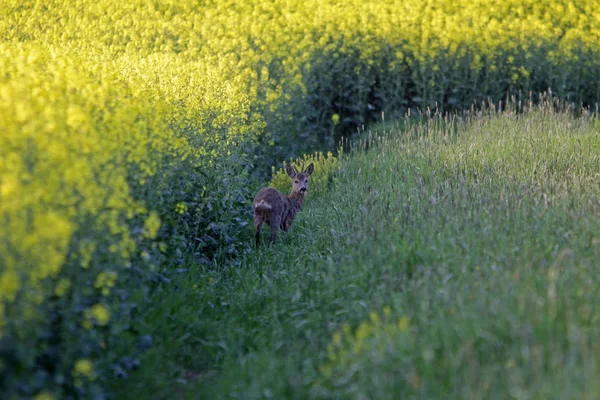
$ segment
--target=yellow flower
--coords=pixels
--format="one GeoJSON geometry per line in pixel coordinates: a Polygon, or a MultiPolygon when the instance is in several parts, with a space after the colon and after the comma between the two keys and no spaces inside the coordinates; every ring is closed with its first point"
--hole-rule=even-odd
{"type": "Polygon", "coordinates": [[[6,176],[0,183],[0,197],[4,198],[8,198],[11,195],[17,191],[18,186],[17,182],[14,178],[6,176]]]}
{"type": "Polygon", "coordinates": [[[94,378],[94,367],[92,361],[88,359],[78,359],[75,364],[72,372],[74,376],[79,377],[94,378]]]}
{"type": "Polygon", "coordinates": [[[176,205],[176,209],[175,211],[180,214],[184,214],[188,209],[187,205],[184,203],[179,203],[176,205]]]}
{"type": "Polygon", "coordinates": [[[150,239],[154,239],[156,236],[161,225],[160,217],[158,215],[155,211],[152,211],[146,220],[144,224],[144,236],[150,239]]]}
{"type": "Polygon", "coordinates": [[[108,308],[101,304],[97,304],[85,311],[86,318],[89,322],[94,321],[100,326],[104,326],[109,323],[110,317],[110,312],[108,308]]]}
{"type": "Polygon", "coordinates": [[[409,321],[408,317],[404,316],[400,318],[398,322],[398,329],[402,332],[406,331],[409,327],[409,321]]]}
{"type": "Polygon", "coordinates": [[[340,121],[340,116],[337,114],[333,114],[331,118],[332,121],[334,125],[338,125],[340,121]]]}
{"type": "Polygon", "coordinates": [[[369,336],[371,332],[371,328],[367,322],[363,321],[359,326],[359,327],[356,332],[356,339],[357,341],[361,341],[365,339],[369,336]]]}
{"type": "Polygon", "coordinates": [[[106,272],[101,272],[96,278],[94,285],[95,289],[100,289],[104,296],[108,296],[111,288],[115,285],[117,278],[117,273],[113,271],[108,271],[106,272]]]}
{"type": "Polygon", "coordinates": [[[16,270],[12,269],[8,269],[0,275],[0,300],[4,300],[9,302],[13,302],[20,287],[20,279],[19,275],[16,270]]]}

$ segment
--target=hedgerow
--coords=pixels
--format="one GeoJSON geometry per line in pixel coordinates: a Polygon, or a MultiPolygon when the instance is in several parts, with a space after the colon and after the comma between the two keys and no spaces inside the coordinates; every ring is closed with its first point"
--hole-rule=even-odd
{"type": "Polygon", "coordinates": [[[168,281],[167,272],[178,269],[189,258],[208,265],[215,256],[233,257],[250,245],[240,240],[247,221],[252,169],[266,171],[283,160],[330,145],[386,108],[396,110],[437,104],[443,109],[461,108],[478,99],[500,99],[508,92],[540,91],[550,86],[557,95],[592,104],[599,96],[600,12],[593,1],[511,1],[481,3],[469,1],[282,1],[117,1],[113,0],[27,1],[6,0],[0,12],[0,355],[0,386],[8,396],[87,397],[104,393],[103,383],[110,372],[121,376],[136,365],[135,352],[149,345],[150,339],[136,329],[136,312],[156,284],[168,281]]]}
{"type": "Polygon", "coordinates": [[[209,76],[199,81],[207,92],[190,99],[185,106],[165,101],[163,96],[146,90],[144,97],[133,92],[142,86],[105,76],[116,73],[111,65],[95,65],[73,53],[55,53],[39,44],[1,44],[0,68],[4,74],[0,79],[2,130],[0,141],[0,305],[1,387],[8,396],[33,396],[42,391],[57,398],[100,395],[108,372],[124,375],[127,368],[133,368],[145,333],[136,331],[137,308],[142,306],[154,282],[165,281],[164,272],[182,265],[187,254],[197,253],[198,262],[208,262],[219,248],[233,255],[242,244],[235,239],[244,223],[249,176],[240,166],[252,161],[248,152],[262,126],[260,118],[250,115],[247,98],[227,84],[209,76]]]}

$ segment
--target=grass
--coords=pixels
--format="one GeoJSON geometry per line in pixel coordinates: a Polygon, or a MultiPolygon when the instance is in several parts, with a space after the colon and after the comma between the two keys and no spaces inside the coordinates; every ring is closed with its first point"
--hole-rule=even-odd
{"type": "Polygon", "coordinates": [[[600,397],[600,279],[597,272],[600,250],[600,125],[590,117],[575,118],[546,106],[521,112],[487,112],[456,124],[446,124],[437,115],[428,123],[410,126],[409,131],[391,125],[371,138],[368,151],[361,151],[362,143],[345,161],[332,189],[322,197],[308,200],[289,234],[280,236],[277,244],[245,255],[237,265],[190,266],[191,272],[172,281],[155,294],[141,330],[152,334],[155,346],[141,359],[141,367],[127,379],[111,383],[120,398],[444,398],[591,399],[600,397]]]}

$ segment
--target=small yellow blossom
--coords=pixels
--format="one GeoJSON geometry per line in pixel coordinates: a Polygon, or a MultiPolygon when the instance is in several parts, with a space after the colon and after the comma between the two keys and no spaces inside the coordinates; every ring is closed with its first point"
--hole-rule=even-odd
{"type": "Polygon", "coordinates": [[[175,208],[176,213],[181,214],[186,214],[184,213],[188,210],[188,206],[184,203],[178,203],[176,206],[176,210],[175,208]]]}
{"type": "Polygon", "coordinates": [[[367,322],[363,321],[359,326],[356,333],[356,338],[359,342],[367,337],[368,337],[371,331],[370,325],[367,322]]]}
{"type": "Polygon", "coordinates": [[[13,302],[20,287],[20,279],[19,275],[17,271],[13,269],[8,269],[0,274],[0,301],[5,301],[9,302],[13,302]]]}
{"type": "Polygon", "coordinates": [[[0,183],[0,198],[4,198],[5,199],[7,198],[17,191],[18,186],[17,182],[14,178],[6,176],[0,183]]]}
{"type": "Polygon", "coordinates": [[[334,125],[338,125],[340,121],[340,116],[337,114],[333,114],[331,118],[332,121],[334,125]]]}
{"type": "Polygon", "coordinates": [[[117,278],[118,276],[116,272],[112,271],[106,271],[100,273],[96,278],[94,285],[95,288],[100,290],[103,296],[108,296],[112,287],[116,284],[117,278]]]}
{"type": "Polygon", "coordinates": [[[88,359],[80,359],[76,361],[72,372],[74,376],[79,377],[94,378],[94,367],[92,361],[88,359]]]}
{"type": "Polygon", "coordinates": [[[161,225],[160,217],[158,215],[155,211],[152,211],[145,221],[144,226],[144,236],[151,239],[155,238],[161,225]]]}
{"type": "Polygon", "coordinates": [[[400,331],[401,332],[402,332],[406,331],[409,327],[409,321],[408,317],[404,316],[400,318],[398,322],[398,327],[400,331]]]}
{"type": "Polygon", "coordinates": [[[97,304],[85,311],[86,321],[88,322],[87,326],[90,327],[89,322],[95,321],[99,326],[104,326],[109,323],[110,317],[110,313],[109,309],[105,306],[101,304],[97,304]]]}

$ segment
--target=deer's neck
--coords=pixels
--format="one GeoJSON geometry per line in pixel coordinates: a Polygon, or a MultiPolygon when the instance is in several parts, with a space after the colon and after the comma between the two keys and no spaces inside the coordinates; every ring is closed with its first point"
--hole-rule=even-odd
{"type": "Polygon", "coordinates": [[[304,200],[304,196],[299,193],[292,193],[287,197],[290,199],[293,206],[296,210],[299,210],[302,206],[304,200]]]}

